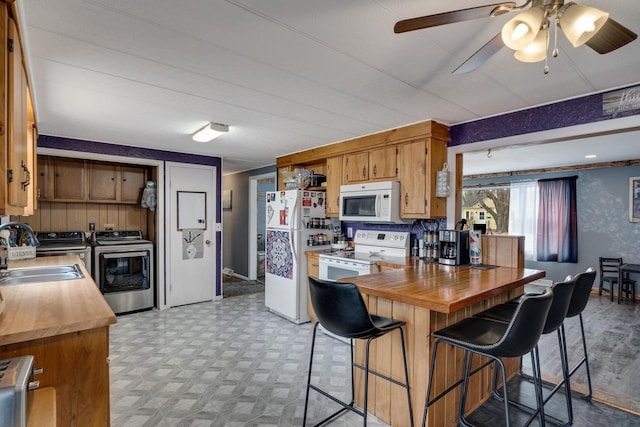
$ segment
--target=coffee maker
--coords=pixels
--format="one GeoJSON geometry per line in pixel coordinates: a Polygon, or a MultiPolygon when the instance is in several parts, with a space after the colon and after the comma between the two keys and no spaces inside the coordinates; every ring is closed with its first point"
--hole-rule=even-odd
{"type": "Polygon", "coordinates": [[[468,230],[439,230],[439,263],[449,265],[463,265],[469,263],[469,234],[468,230]]]}

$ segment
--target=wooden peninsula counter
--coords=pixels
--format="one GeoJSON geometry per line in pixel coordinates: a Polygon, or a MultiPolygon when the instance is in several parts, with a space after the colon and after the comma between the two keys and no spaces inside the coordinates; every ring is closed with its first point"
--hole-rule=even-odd
{"type": "Polygon", "coordinates": [[[5,305],[0,317],[0,360],[25,355],[34,355],[34,368],[43,368],[43,372],[33,378],[40,382],[40,390],[50,390],[55,398],[54,414],[57,427],[78,426],[110,426],[109,385],[109,325],[116,323],[116,318],[78,256],[56,256],[9,262],[9,269],[24,267],[79,264],[85,277],[80,279],[0,286],[5,305]]]}
{"type": "MultiPolygon", "coordinates": [[[[419,425],[422,419],[433,339],[432,332],[522,294],[525,284],[545,276],[544,271],[521,268],[491,266],[475,268],[468,266],[449,266],[408,259],[405,265],[398,265],[396,269],[383,271],[379,273],[339,280],[356,284],[360,290],[371,313],[406,320],[406,335],[411,392],[415,424],[419,425]]],[[[372,376],[370,381],[369,402],[370,412],[395,427],[409,425],[405,393],[396,386],[372,376]]],[[[371,364],[381,372],[402,380],[402,355],[397,332],[376,340],[372,345],[371,364]]],[[[438,393],[460,378],[463,353],[458,349],[443,345],[438,353],[434,383],[434,392],[438,393]]],[[[430,408],[427,426],[456,426],[459,394],[458,387],[430,408]]],[[[493,370],[492,365],[472,377],[467,402],[467,411],[471,412],[490,395],[493,370]]],[[[363,380],[363,374],[356,372],[356,391],[361,395],[363,380]]],[[[356,354],[357,360],[363,360],[364,343],[357,342],[356,354]]],[[[510,360],[507,364],[512,374],[517,369],[518,360],[510,360]]],[[[480,363],[480,358],[476,357],[474,361],[480,363]]]]}

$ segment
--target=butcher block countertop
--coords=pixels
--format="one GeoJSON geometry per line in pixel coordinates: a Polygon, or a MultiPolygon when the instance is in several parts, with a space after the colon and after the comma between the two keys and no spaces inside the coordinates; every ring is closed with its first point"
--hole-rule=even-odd
{"type": "Polygon", "coordinates": [[[452,313],[501,294],[511,291],[527,283],[545,277],[545,272],[541,270],[519,268],[484,266],[480,267],[462,266],[450,266],[416,260],[409,267],[383,271],[378,273],[338,280],[356,284],[363,293],[428,309],[443,313],[452,313]]]}
{"type": "Polygon", "coordinates": [[[0,346],[50,337],[107,326],[116,323],[116,317],[78,256],[71,255],[67,256],[45,257],[9,262],[9,270],[16,268],[42,266],[79,264],[85,277],[81,279],[50,282],[0,286],[0,291],[5,304],[4,309],[0,316],[0,346]]]}

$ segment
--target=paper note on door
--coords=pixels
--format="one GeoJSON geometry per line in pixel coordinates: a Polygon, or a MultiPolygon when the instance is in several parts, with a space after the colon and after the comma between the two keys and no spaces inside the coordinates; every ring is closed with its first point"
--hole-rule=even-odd
{"type": "Polygon", "coordinates": [[[186,229],[182,230],[183,254],[183,260],[192,259],[203,258],[203,241],[202,230],[196,229],[186,229]]]}

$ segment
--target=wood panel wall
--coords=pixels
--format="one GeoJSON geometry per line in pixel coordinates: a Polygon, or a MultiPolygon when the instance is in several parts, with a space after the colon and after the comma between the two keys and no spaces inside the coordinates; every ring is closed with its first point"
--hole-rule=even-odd
{"type": "MultiPolygon", "coordinates": [[[[498,295],[454,313],[445,314],[370,295],[362,294],[370,313],[400,319],[406,321],[405,334],[412,405],[415,425],[421,425],[434,340],[432,336],[433,332],[522,294],[523,286],[506,293],[498,295]]],[[[369,384],[369,411],[388,424],[403,427],[409,426],[409,419],[405,389],[372,375],[369,384]]],[[[370,352],[371,368],[400,381],[404,381],[401,346],[399,340],[399,332],[396,331],[372,342],[370,352]]],[[[450,345],[440,345],[438,349],[432,394],[431,398],[461,377],[462,369],[463,351],[450,345]]],[[[427,427],[454,427],[457,423],[459,396],[459,386],[429,408],[427,427]]],[[[469,414],[479,407],[491,394],[493,375],[493,364],[473,376],[470,381],[465,413],[469,414]]],[[[363,405],[364,374],[357,368],[354,373],[357,403],[363,405]]],[[[517,372],[519,365],[519,358],[502,359],[507,367],[508,376],[512,377],[517,372]]],[[[365,340],[356,340],[355,358],[360,364],[364,363],[365,340]]],[[[485,362],[486,358],[475,356],[473,368],[485,362]]]]}
{"type": "Polygon", "coordinates": [[[82,231],[89,232],[89,223],[94,223],[97,230],[104,230],[106,224],[112,224],[115,230],[142,230],[145,238],[152,239],[153,221],[149,210],[138,205],[124,204],[108,204],[92,203],[40,202],[39,206],[34,215],[13,217],[12,220],[27,223],[36,231],[82,231]]]}

